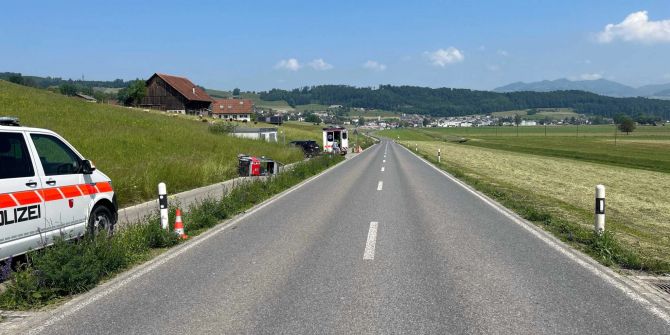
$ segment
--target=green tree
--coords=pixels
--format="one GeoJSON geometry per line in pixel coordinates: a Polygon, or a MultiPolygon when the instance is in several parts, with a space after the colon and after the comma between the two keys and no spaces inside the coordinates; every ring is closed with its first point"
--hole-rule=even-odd
{"type": "Polygon", "coordinates": [[[59,86],[59,92],[64,95],[72,96],[76,94],[77,92],[77,88],[74,84],[68,83],[64,83],[59,86]]]}
{"type": "Polygon", "coordinates": [[[8,81],[17,84],[22,85],[23,83],[23,78],[21,74],[14,74],[10,76],[9,75],[8,81]]]}
{"type": "Polygon", "coordinates": [[[515,114],[514,118],[514,122],[517,126],[521,124],[522,120],[521,116],[519,114],[515,114]]]}
{"type": "Polygon", "coordinates": [[[87,95],[92,96],[94,95],[94,91],[92,87],[88,86],[82,86],[84,87],[80,87],[78,91],[82,93],[83,94],[87,95]]]}
{"type": "Polygon", "coordinates": [[[128,87],[119,91],[117,95],[117,100],[127,106],[132,105],[137,106],[146,95],[146,84],[144,80],[137,79],[137,80],[132,81],[128,87]]]}
{"type": "Polygon", "coordinates": [[[309,113],[311,114],[306,115],[305,117],[305,121],[307,122],[314,123],[318,124],[322,122],[321,118],[319,116],[309,113]]]}
{"type": "Polygon", "coordinates": [[[635,130],[636,126],[635,122],[629,117],[625,117],[621,122],[618,127],[620,131],[625,132],[626,132],[627,135],[635,130]]]}
{"type": "Polygon", "coordinates": [[[358,121],[358,125],[360,126],[364,126],[366,121],[365,122],[365,118],[361,116],[362,117],[359,117],[358,121]]]}
{"type": "Polygon", "coordinates": [[[622,113],[617,113],[613,118],[615,124],[621,124],[626,117],[627,119],[627,116],[626,115],[622,113]]]}
{"type": "Polygon", "coordinates": [[[240,94],[240,90],[239,88],[235,88],[232,93],[233,96],[239,96],[240,94]]]}

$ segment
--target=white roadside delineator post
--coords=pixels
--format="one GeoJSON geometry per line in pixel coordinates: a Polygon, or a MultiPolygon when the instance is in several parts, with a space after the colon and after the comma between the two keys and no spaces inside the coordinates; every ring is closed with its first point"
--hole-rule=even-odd
{"type": "Polygon", "coordinates": [[[605,185],[596,185],[595,204],[595,223],[594,227],[595,231],[598,235],[603,235],[605,228],[605,185]]]}
{"type": "Polygon", "coordinates": [[[442,149],[438,148],[437,159],[438,159],[438,163],[441,163],[441,150],[442,149]]]}
{"type": "Polygon", "coordinates": [[[158,199],[160,211],[160,216],[162,230],[163,229],[167,230],[169,226],[168,223],[168,199],[166,187],[165,183],[161,182],[158,186],[159,199],[158,199]]]}

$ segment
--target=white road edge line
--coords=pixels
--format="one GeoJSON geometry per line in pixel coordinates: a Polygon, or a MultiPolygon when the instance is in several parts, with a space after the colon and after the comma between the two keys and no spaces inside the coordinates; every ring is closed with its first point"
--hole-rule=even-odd
{"type": "Polygon", "coordinates": [[[28,330],[28,335],[40,333],[62,319],[74,314],[85,307],[118,290],[134,280],[146,274],[209,239],[217,234],[230,228],[240,221],[282,198],[298,190],[309,183],[356,159],[362,155],[356,155],[356,156],[324,171],[278,194],[228,222],[223,222],[213,228],[185,243],[170,250],[143,264],[139,265],[125,273],[120,274],[113,279],[100,285],[88,292],[66,303],[61,307],[54,310],[49,314],[54,316],[47,318],[39,318],[25,322],[29,328],[31,323],[38,322],[43,319],[47,320],[39,326],[28,330]]]}
{"type": "Polygon", "coordinates": [[[383,181],[379,181],[378,183],[377,190],[380,191],[382,190],[383,186],[383,181]]]}
{"type": "Polygon", "coordinates": [[[384,172],[385,171],[385,167],[381,167],[381,172],[384,172]]]}
{"type": "Polygon", "coordinates": [[[376,239],[377,234],[378,222],[372,221],[370,225],[367,238],[366,245],[363,257],[364,260],[374,260],[375,251],[376,239]]]}
{"type": "Polygon", "coordinates": [[[385,161],[387,160],[383,160],[383,163],[387,162],[385,161]]]}
{"type": "Polygon", "coordinates": [[[670,316],[662,309],[656,306],[627,285],[625,277],[619,275],[610,269],[606,268],[587,256],[580,255],[555,237],[519,217],[514,213],[481,194],[470,186],[452,176],[403,146],[401,147],[406,150],[419,159],[463,188],[508,218],[557,251],[575,262],[595,275],[621,291],[631,299],[643,305],[647,310],[670,325],[670,316]]]}

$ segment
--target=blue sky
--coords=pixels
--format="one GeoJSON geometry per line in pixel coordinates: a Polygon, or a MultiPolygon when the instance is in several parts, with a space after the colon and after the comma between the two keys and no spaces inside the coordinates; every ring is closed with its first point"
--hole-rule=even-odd
{"type": "Polygon", "coordinates": [[[391,84],[489,89],[512,82],[562,78],[579,79],[604,78],[635,86],[670,81],[670,1],[573,0],[553,1],[278,1],[41,1],[24,0],[2,3],[3,18],[0,22],[0,70],[34,75],[103,80],[148,78],[154,71],[185,76],[204,87],[221,89],[264,90],[275,87],[288,88],[320,84],[346,84],[360,86],[391,84]]]}

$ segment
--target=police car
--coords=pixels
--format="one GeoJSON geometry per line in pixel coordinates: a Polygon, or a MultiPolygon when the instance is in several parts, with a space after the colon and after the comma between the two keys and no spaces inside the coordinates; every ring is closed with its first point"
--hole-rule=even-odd
{"type": "Polygon", "coordinates": [[[86,232],[95,233],[100,230],[111,231],[117,220],[117,204],[111,181],[107,176],[98,170],[66,141],[56,133],[43,129],[21,127],[17,119],[0,117],[0,260],[51,244],[55,237],[61,236],[67,239],[83,235],[86,232]]]}

